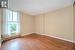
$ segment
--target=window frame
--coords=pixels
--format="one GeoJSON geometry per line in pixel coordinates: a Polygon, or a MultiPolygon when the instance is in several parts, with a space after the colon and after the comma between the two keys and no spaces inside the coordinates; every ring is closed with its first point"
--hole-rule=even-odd
{"type": "MultiPolygon", "coordinates": [[[[7,28],[8,30],[8,23],[13,23],[13,22],[17,23],[18,27],[18,30],[16,34],[15,32],[16,35],[20,33],[20,13],[18,11],[8,10],[10,9],[5,9],[3,15],[4,13],[3,18],[3,34],[7,36],[11,36],[12,33],[9,34],[7,28]],[[7,16],[11,14],[10,13],[9,11],[12,11],[12,15],[15,11],[17,14],[17,21],[16,22],[14,21],[9,21],[7,20],[7,16]],[[9,14],[7,14],[8,11],[9,14]]],[[[13,18],[13,15],[12,16],[13,18]]]]}

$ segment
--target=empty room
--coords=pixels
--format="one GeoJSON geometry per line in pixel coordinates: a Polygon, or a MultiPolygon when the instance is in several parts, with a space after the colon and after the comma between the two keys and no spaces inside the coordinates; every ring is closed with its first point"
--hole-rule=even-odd
{"type": "Polygon", "coordinates": [[[74,40],[75,36],[75,13],[74,15],[75,9],[75,4],[74,0],[0,0],[0,50],[75,50],[75,38],[74,40]]]}

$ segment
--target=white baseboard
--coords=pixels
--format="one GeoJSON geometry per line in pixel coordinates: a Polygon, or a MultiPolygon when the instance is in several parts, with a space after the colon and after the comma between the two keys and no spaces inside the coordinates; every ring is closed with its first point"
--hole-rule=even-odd
{"type": "MultiPolygon", "coordinates": [[[[39,33],[40,35],[44,35],[55,38],[59,39],[70,42],[75,43],[73,40],[70,40],[58,37],[51,35],[47,34],[39,33]]],[[[33,33],[27,33],[22,35],[23,36],[28,35],[33,33]]],[[[38,34],[37,32],[36,34],[38,34]]]]}
{"type": "Polygon", "coordinates": [[[75,43],[74,41],[62,38],[54,36],[47,34],[41,34],[39,35],[44,35],[48,36],[59,39],[70,42],[75,43]]]}

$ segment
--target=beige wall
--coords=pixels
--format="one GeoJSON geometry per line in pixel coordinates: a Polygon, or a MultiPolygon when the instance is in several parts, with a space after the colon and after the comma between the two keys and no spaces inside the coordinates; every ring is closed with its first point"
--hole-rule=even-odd
{"type": "Polygon", "coordinates": [[[20,31],[21,29],[21,35],[28,34],[32,33],[33,31],[33,17],[25,14],[23,13],[21,13],[20,22],[21,22],[20,27],[21,25],[20,29],[21,27],[20,31]]]}
{"type": "Polygon", "coordinates": [[[73,41],[73,10],[72,12],[73,8],[72,6],[68,6],[68,7],[63,8],[55,11],[44,14],[43,14],[36,16],[35,17],[36,21],[35,19],[35,32],[37,33],[46,34],[52,36],[57,37],[68,40],[73,41]]]}
{"type": "Polygon", "coordinates": [[[75,6],[74,4],[73,11],[74,9],[73,14],[73,23],[74,21],[73,28],[73,36],[74,34],[73,38],[75,43],[75,6]]]}
{"type": "Polygon", "coordinates": [[[44,33],[43,28],[44,30],[43,21],[43,15],[41,15],[34,17],[35,19],[35,32],[38,33],[44,33]]]}
{"type": "Polygon", "coordinates": [[[35,16],[30,16],[23,13],[21,13],[20,22],[21,23],[20,25],[21,27],[20,28],[21,32],[20,30],[21,35],[23,35],[33,33],[45,34],[51,36],[57,37],[68,40],[73,41],[73,15],[72,6],[71,6],[61,9],[51,12],[48,13],[35,16]]]}
{"type": "MultiPolygon", "coordinates": [[[[33,26],[34,25],[33,22],[34,20],[33,20],[34,18],[33,17],[23,13],[22,12],[20,12],[20,33],[21,35],[24,35],[24,34],[30,34],[30,33],[33,33],[33,26]]],[[[3,14],[5,14],[6,9],[3,9],[3,14]]],[[[2,32],[3,36],[7,37],[7,35],[4,34],[2,32]]],[[[1,22],[0,22],[0,25],[1,25],[1,22]]],[[[0,32],[1,32],[1,29],[0,29],[0,32]]],[[[3,15],[5,17],[5,15],[3,15]]],[[[0,16],[1,17],[1,16],[0,16]]],[[[0,19],[1,19],[1,18],[0,19]]],[[[4,20],[5,21],[5,20],[4,20]]],[[[5,32],[4,32],[5,33],[5,32]]]]}

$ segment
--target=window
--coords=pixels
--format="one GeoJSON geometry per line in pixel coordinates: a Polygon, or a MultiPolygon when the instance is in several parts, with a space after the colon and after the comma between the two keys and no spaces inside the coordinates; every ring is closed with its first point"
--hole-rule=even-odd
{"type": "Polygon", "coordinates": [[[7,35],[11,35],[15,34],[15,35],[19,33],[20,31],[20,26],[19,17],[19,13],[14,11],[8,10],[6,10],[6,14],[5,23],[4,27],[5,25],[4,29],[5,27],[5,34],[7,35]]]}

